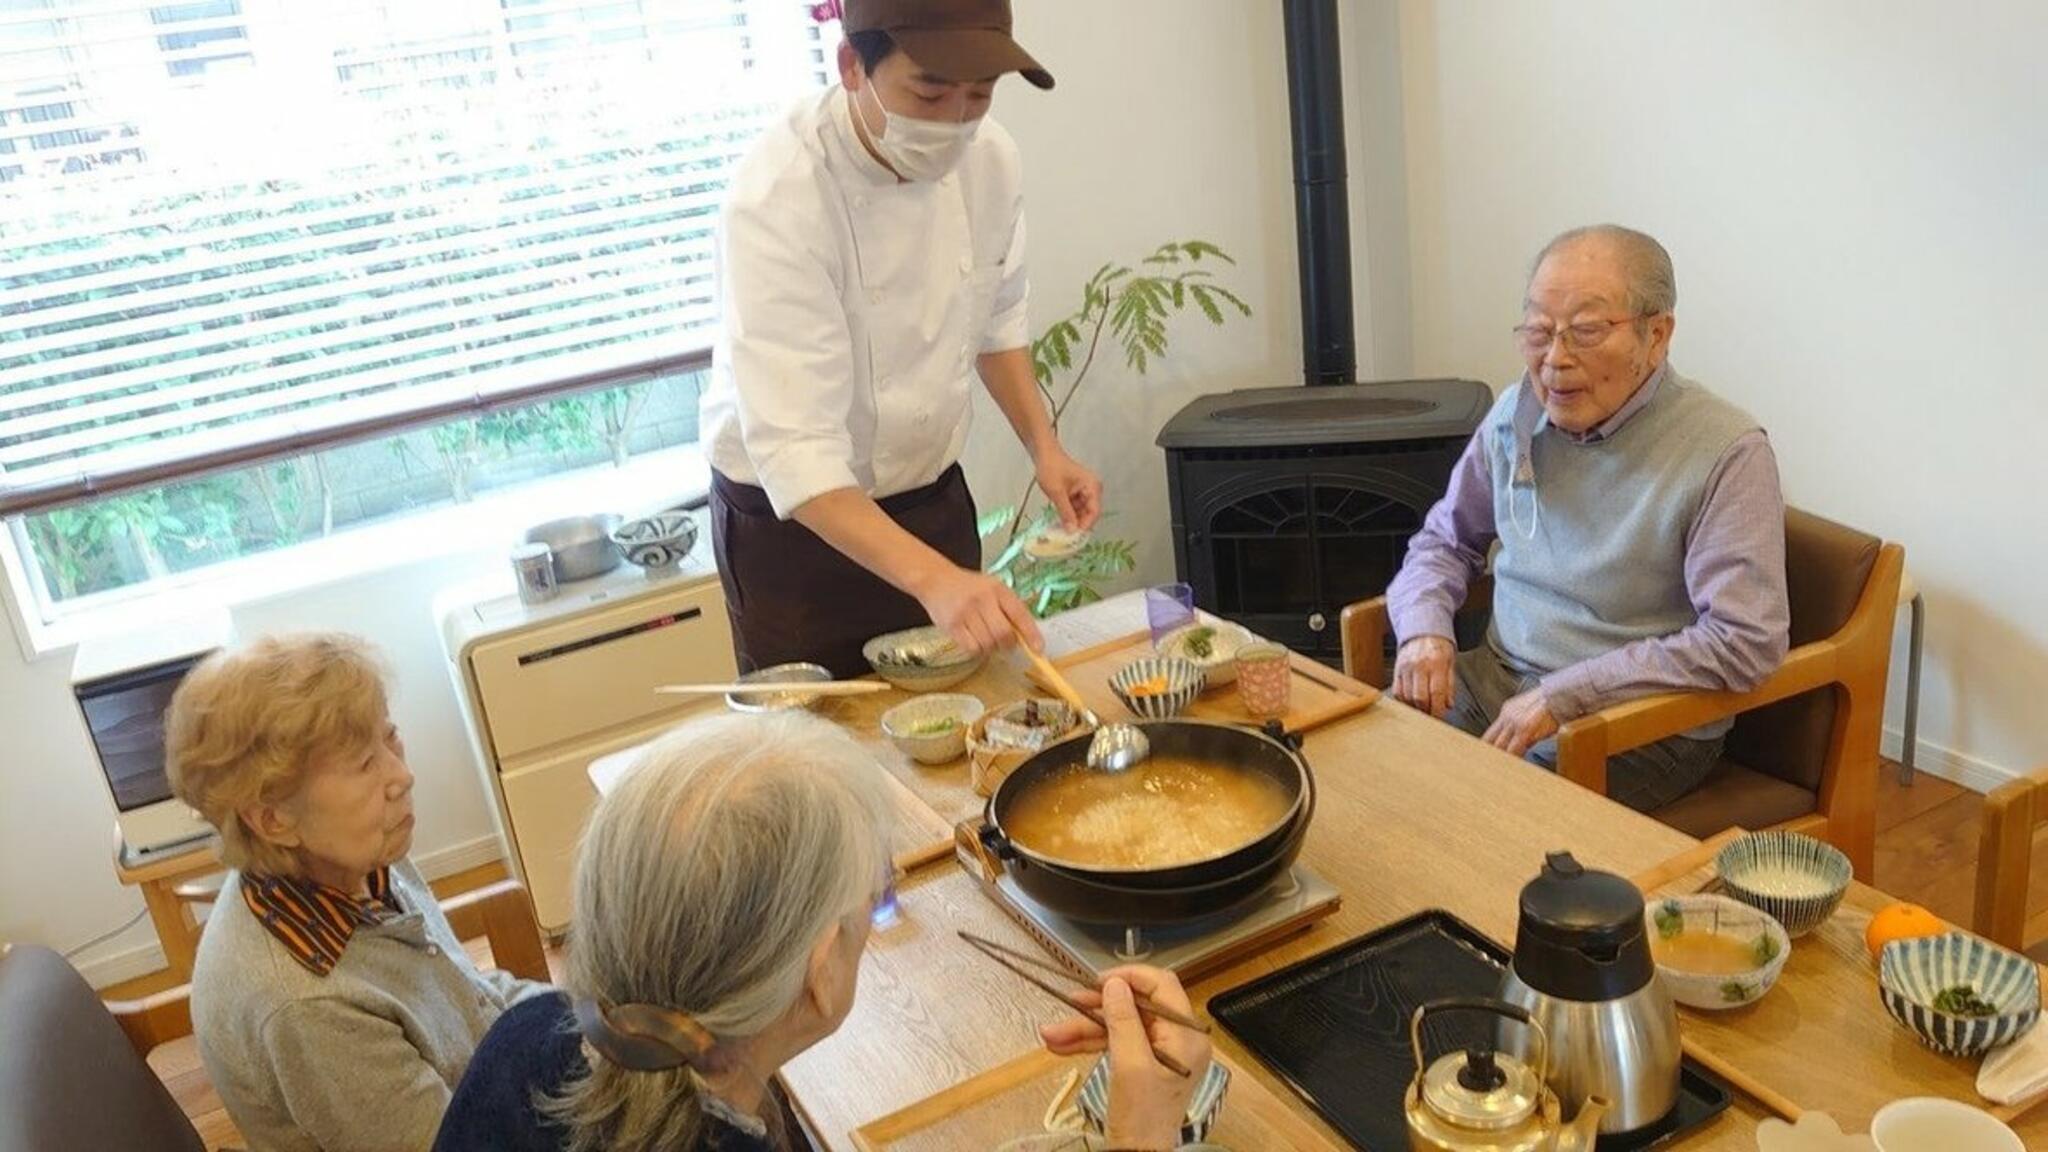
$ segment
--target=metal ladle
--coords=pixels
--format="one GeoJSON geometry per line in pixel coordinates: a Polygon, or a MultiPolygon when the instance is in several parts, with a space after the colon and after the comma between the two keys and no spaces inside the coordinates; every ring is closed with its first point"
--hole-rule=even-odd
{"type": "MultiPolygon", "coordinates": [[[[1086,761],[1092,770],[1115,773],[1128,769],[1146,758],[1150,750],[1148,738],[1135,726],[1121,722],[1098,727],[1087,751],[1086,761]]],[[[1070,715],[1084,723],[1095,718],[1076,688],[1044,654],[1032,648],[1013,622],[1012,627],[1019,645],[1043,682],[1053,690],[1070,709],[1070,715]]]]}
{"type": "Polygon", "coordinates": [[[1134,767],[1149,756],[1150,749],[1149,740],[1142,730],[1136,726],[1124,723],[1110,723],[1097,729],[1087,750],[1086,759],[1091,770],[1115,773],[1134,767]]]}

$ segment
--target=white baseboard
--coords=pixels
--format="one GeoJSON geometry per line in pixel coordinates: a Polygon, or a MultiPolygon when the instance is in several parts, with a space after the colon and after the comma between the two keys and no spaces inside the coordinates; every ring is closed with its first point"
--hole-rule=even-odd
{"type": "MultiPolygon", "coordinates": [[[[81,974],[93,988],[98,989],[155,973],[168,967],[161,946],[152,937],[149,941],[78,965],[81,974]]],[[[145,921],[133,931],[149,932],[149,922],[145,921]]]]}
{"type": "MultiPolygon", "coordinates": [[[[149,921],[145,920],[128,931],[151,936],[146,942],[78,964],[78,969],[91,986],[98,989],[155,973],[168,967],[162,948],[155,940],[149,921]]],[[[503,846],[498,836],[491,834],[415,856],[413,862],[428,880],[435,880],[504,859],[503,846]]]]}
{"type": "MultiPolygon", "coordinates": [[[[1946,780],[1978,793],[1987,793],[2024,774],[1925,740],[1916,740],[1917,750],[1915,770],[1946,780]]],[[[1888,758],[1899,760],[1903,747],[1903,735],[1900,730],[1887,727],[1882,734],[1881,753],[1888,758]]]]}
{"type": "Polygon", "coordinates": [[[499,837],[494,833],[413,857],[413,861],[424,877],[431,881],[505,859],[504,847],[499,837]]]}

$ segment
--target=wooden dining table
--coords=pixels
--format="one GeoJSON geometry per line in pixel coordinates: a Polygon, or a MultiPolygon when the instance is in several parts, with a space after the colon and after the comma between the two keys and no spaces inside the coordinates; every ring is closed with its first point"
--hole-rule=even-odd
{"type": "MultiPolygon", "coordinates": [[[[1569,849],[1586,866],[1636,876],[1699,844],[1692,838],[1486,745],[1386,696],[1364,711],[1307,733],[1303,753],[1315,771],[1321,798],[1299,861],[1339,889],[1343,904],[1332,916],[1252,957],[1204,975],[1187,989],[1199,1012],[1211,997],[1426,908],[1446,909],[1498,941],[1513,941],[1519,889],[1540,870],[1546,851],[1569,849]]],[[[783,1086],[799,1118],[820,1147],[851,1152],[853,1130],[1011,1060],[1038,1044],[1037,1027],[1061,1015],[1059,1005],[988,961],[955,935],[958,929],[1006,937],[1011,922],[956,860],[943,857],[909,875],[899,887],[903,921],[870,939],[855,1008],[839,1031],[783,1068],[783,1086]]],[[[982,810],[963,763],[934,767],[913,764],[880,738],[878,714],[904,697],[893,694],[833,701],[824,712],[875,743],[891,771],[947,821],[967,819],[982,810]]],[[[1133,593],[1045,622],[1048,651],[1055,656],[1145,627],[1142,600],[1133,593]]],[[[1729,1110],[1667,1148],[1754,1152],[1757,1125],[1772,1110],[1739,1092],[1729,1110]]],[[[1225,1029],[1215,1030],[1215,1048],[1302,1115],[1332,1150],[1351,1148],[1225,1029]]],[[[993,705],[1033,694],[1019,655],[998,656],[958,689],[993,705]]],[[[1848,1133],[1868,1130],[1869,1108],[1805,1095],[1806,1106],[1831,1112],[1848,1133]]],[[[2048,1110],[2038,1110],[2015,1124],[2028,1146],[2048,1148],[2048,1110]]],[[[1815,1069],[1816,1086],[1855,1077],[1854,1067],[1815,1069]]],[[[1780,1085],[1792,1099],[1802,1098],[1799,1085],[1780,1085]]]]}

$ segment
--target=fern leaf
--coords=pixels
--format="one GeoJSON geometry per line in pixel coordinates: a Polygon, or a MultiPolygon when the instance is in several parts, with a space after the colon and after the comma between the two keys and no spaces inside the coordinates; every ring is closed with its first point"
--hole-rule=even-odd
{"type": "Polygon", "coordinates": [[[977,517],[977,538],[986,539],[1004,527],[1016,514],[1016,506],[1010,505],[984,512],[977,517]]]}
{"type": "Polygon", "coordinates": [[[1216,285],[1211,289],[1222,297],[1236,308],[1242,316],[1248,317],[1252,315],[1252,309],[1232,291],[1220,285],[1216,285]]]}

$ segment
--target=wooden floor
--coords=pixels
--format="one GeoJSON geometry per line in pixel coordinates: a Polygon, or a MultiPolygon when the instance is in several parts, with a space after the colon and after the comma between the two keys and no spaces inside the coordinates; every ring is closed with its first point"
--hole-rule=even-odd
{"type": "MultiPolygon", "coordinates": [[[[1983,799],[1979,794],[1921,772],[1909,787],[1898,784],[1896,765],[1886,763],[1879,794],[1875,887],[1923,906],[1952,923],[1969,927],[1973,922],[1979,830],[1983,799]]],[[[2024,936],[2029,954],[2048,964],[2048,850],[2037,836],[2028,885],[2028,919],[2024,936]]]]}
{"type": "MultiPolygon", "coordinates": [[[[1969,925],[1972,919],[1981,795],[1921,772],[1910,785],[1900,784],[1897,765],[1883,766],[1878,802],[1878,828],[1875,876],[1877,888],[1926,907],[1953,924],[1969,925]]],[[[208,1150],[236,1145],[240,1141],[199,1063],[195,1043],[189,1038],[160,1047],[149,1060],[204,1136],[208,1150]]],[[[2048,939],[2048,852],[2037,847],[2030,891],[2029,943],[2048,939]]],[[[434,888],[444,896],[502,879],[502,866],[492,865],[437,882],[434,888]]],[[[105,990],[109,998],[140,996],[170,986],[166,973],[105,990]]],[[[482,965],[489,965],[488,949],[480,941],[470,944],[472,954],[482,965]]],[[[550,948],[548,962],[559,978],[561,956],[550,948]]]]}

